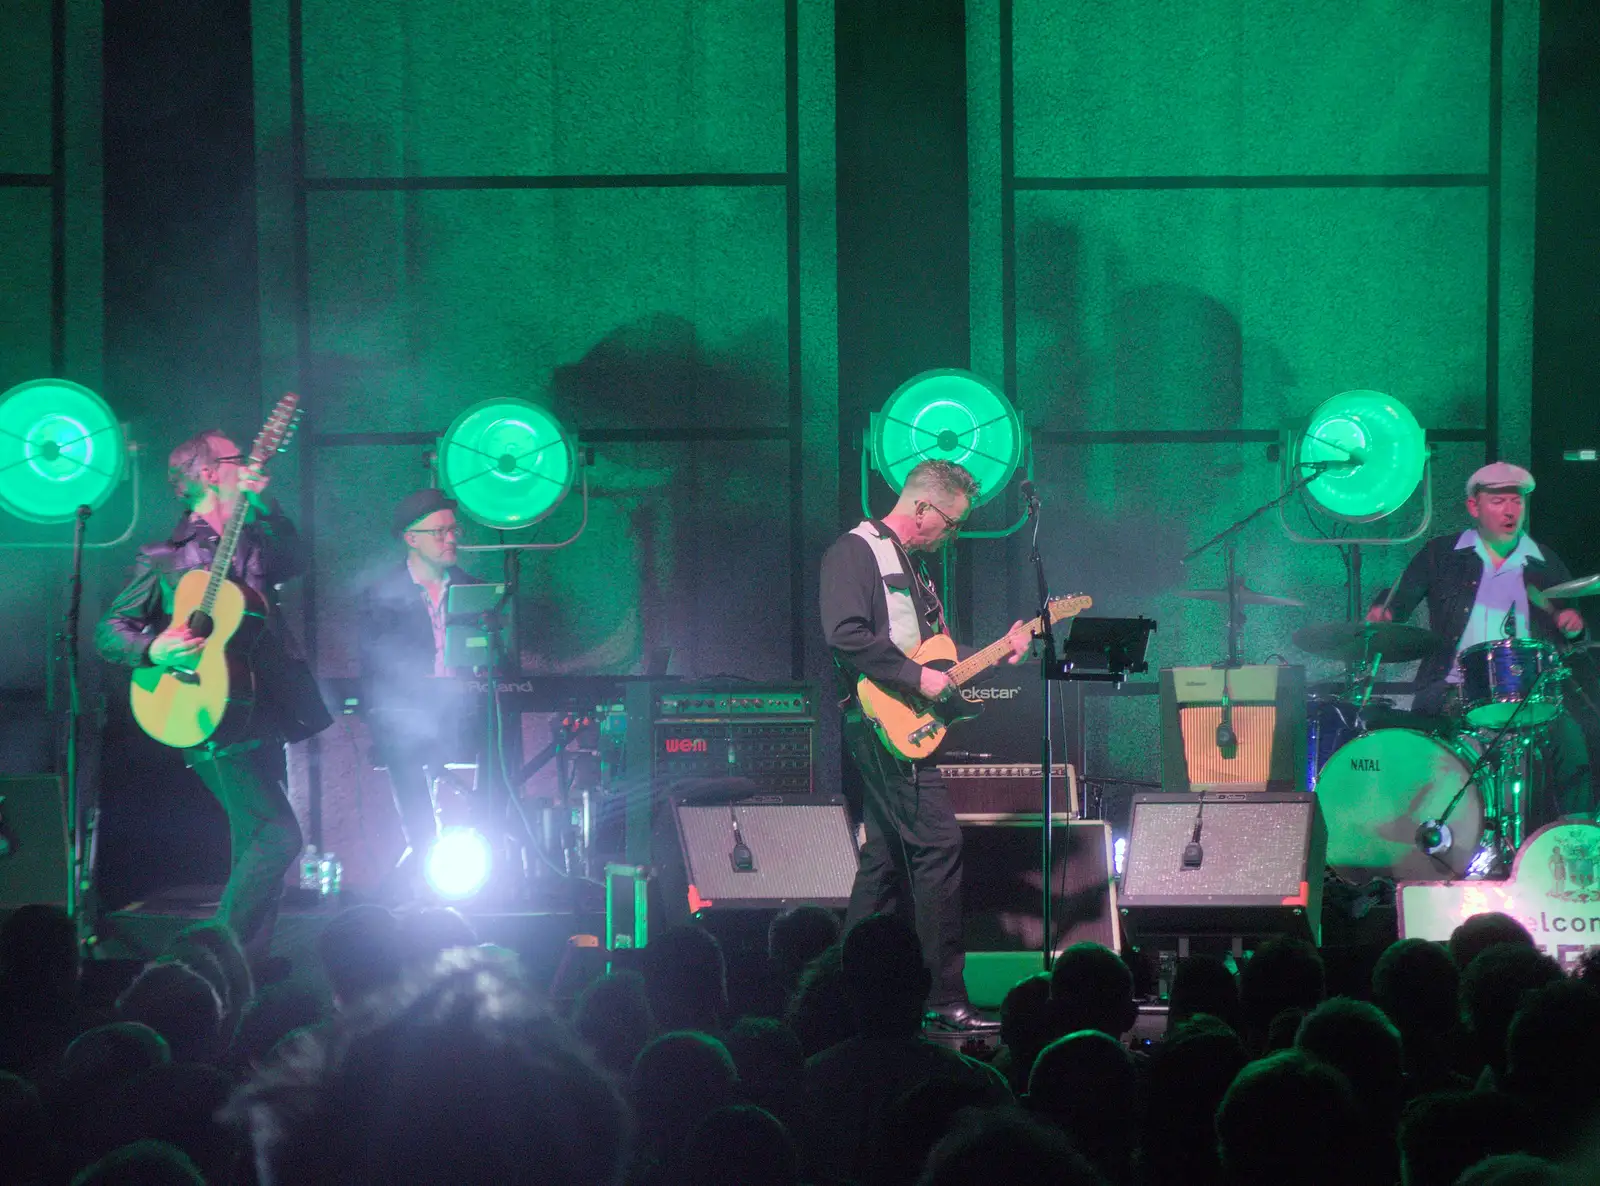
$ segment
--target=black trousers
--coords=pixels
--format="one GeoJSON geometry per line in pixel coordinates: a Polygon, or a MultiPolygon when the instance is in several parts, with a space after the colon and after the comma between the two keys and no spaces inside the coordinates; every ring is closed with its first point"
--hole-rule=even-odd
{"type": "Polygon", "coordinates": [[[221,805],[229,822],[232,868],[216,916],[235,932],[252,962],[258,964],[268,956],[287,872],[293,865],[303,843],[301,830],[287,796],[286,754],[282,741],[273,739],[248,747],[234,747],[215,752],[193,751],[188,756],[189,764],[221,805]]]}
{"type": "MultiPolygon", "coordinates": [[[[1593,816],[1596,806],[1592,786],[1591,760],[1583,729],[1570,711],[1563,711],[1557,718],[1540,729],[1536,738],[1537,755],[1531,792],[1525,800],[1524,819],[1524,836],[1567,815],[1593,816]]],[[[1416,712],[1457,716],[1460,708],[1458,686],[1440,681],[1419,689],[1412,704],[1416,712]]]]}
{"type": "Polygon", "coordinates": [[[911,916],[933,981],[928,1005],[942,1006],[966,1001],[961,899],[962,835],[936,766],[902,763],[879,743],[869,724],[848,712],[844,722],[844,740],[864,783],[863,809],[866,837],[847,912],[845,928],[876,912],[911,916]]]}

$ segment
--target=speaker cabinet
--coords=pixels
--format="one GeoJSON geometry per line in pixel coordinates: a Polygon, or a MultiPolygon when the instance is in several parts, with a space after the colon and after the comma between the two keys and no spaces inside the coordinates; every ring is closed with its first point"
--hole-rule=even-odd
{"type": "MultiPolygon", "coordinates": [[[[1043,951],[1040,814],[958,814],[963,840],[963,930],[967,952],[1043,951]]],[[[1099,820],[1075,820],[1058,813],[1053,826],[1053,924],[1056,952],[1076,942],[1093,941],[1117,951],[1120,941],[1110,826],[1099,820]]]]}
{"type": "Polygon", "coordinates": [[[17,777],[0,777],[0,909],[11,909],[31,903],[65,904],[68,886],[64,789],[60,780],[55,774],[17,777]]]}
{"type": "Polygon", "coordinates": [[[1119,903],[1127,927],[1135,936],[1192,935],[1241,936],[1292,932],[1319,943],[1326,829],[1316,796],[1301,792],[1217,792],[1182,794],[1145,792],[1134,797],[1119,903]],[[1201,860],[1196,868],[1185,864],[1185,854],[1198,826],[1201,860]]]}
{"type": "Polygon", "coordinates": [[[1291,791],[1304,788],[1306,732],[1305,727],[1305,674],[1302,666],[1262,665],[1227,669],[1204,667],[1162,668],[1159,683],[1162,719],[1162,787],[1166,791],[1254,790],[1291,791]],[[1225,697],[1236,743],[1225,750],[1217,744],[1225,697]]]}
{"type": "Polygon", "coordinates": [[[664,802],[656,852],[663,858],[656,869],[668,923],[700,911],[779,909],[806,902],[840,909],[847,905],[859,863],[855,837],[842,796],[759,794],[721,800],[703,793],[670,795],[664,802]]]}

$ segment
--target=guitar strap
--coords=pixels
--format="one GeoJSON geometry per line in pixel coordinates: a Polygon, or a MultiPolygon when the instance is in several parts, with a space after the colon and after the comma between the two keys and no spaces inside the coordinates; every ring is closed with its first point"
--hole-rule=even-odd
{"type": "Polygon", "coordinates": [[[912,575],[904,571],[895,541],[881,533],[873,521],[865,520],[850,532],[865,540],[872,550],[884,588],[888,609],[890,638],[894,645],[909,657],[915,652],[923,640],[918,611],[911,589],[912,575]]]}

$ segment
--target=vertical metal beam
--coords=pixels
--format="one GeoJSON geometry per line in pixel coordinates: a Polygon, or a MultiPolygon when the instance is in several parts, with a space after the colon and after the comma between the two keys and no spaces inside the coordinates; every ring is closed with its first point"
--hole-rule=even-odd
{"type": "Polygon", "coordinates": [[[801,230],[799,159],[799,73],[798,0],[785,0],[786,217],[787,245],[787,298],[789,473],[789,591],[791,610],[791,679],[804,679],[805,624],[811,620],[805,605],[804,498],[801,282],[800,250],[801,230]]]}
{"type": "MultiPolygon", "coordinates": [[[[302,0],[288,0],[289,78],[291,168],[291,260],[296,338],[296,380],[302,396],[310,397],[311,343],[309,296],[309,256],[306,171],[306,128],[302,39],[303,11],[302,0]]],[[[302,603],[305,607],[304,642],[308,659],[315,671],[318,644],[316,610],[315,524],[315,449],[302,449],[300,472],[300,529],[306,541],[308,564],[302,580],[302,603]]],[[[308,840],[322,849],[322,780],[320,739],[313,737],[307,747],[308,840]]],[[[313,403],[304,414],[307,422],[302,429],[308,440],[314,432],[318,412],[313,403]]]]}
{"type": "Polygon", "coordinates": [[[1499,381],[1501,316],[1502,154],[1503,114],[1504,0],[1492,0],[1490,7],[1489,50],[1487,233],[1485,418],[1486,436],[1486,462],[1499,456],[1499,422],[1500,402],[1499,381]]]}
{"type": "Polygon", "coordinates": [[[50,17],[52,66],[50,108],[51,158],[50,365],[53,376],[64,376],[66,365],[66,81],[66,0],[52,0],[50,17]]]}

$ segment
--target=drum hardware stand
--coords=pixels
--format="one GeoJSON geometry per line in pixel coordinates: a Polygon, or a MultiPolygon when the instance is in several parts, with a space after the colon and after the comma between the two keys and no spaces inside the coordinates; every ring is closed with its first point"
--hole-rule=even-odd
{"type": "Polygon", "coordinates": [[[1511,862],[1522,843],[1524,822],[1523,790],[1528,780],[1528,756],[1538,729],[1516,729],[1516,718],[1533,701],[1543,681],[1565,669],[1551,668],[1540,673],[1524,699],[1519,701],[1507,723],[1496,730],[1464,779],[1463,783],[1437,819],[1424,821],[1416,831],[1416,846],[1430,858],[1450,848],[1454,840],[1446,823],[1466,793],[1482,773],[1488,773],[1493,796],[1485,796],[1486,809],[1493,803],[1494,818],[1485,820],[1485,830],[1463,876],[1467,879],[1484,879],[1499,870],[1509,874],[1511,862]],[[1507,772],[1514,770],[1517,775],[1511,783],[1512,801],[1508,808],[1505,798],[1507,772]]]}

